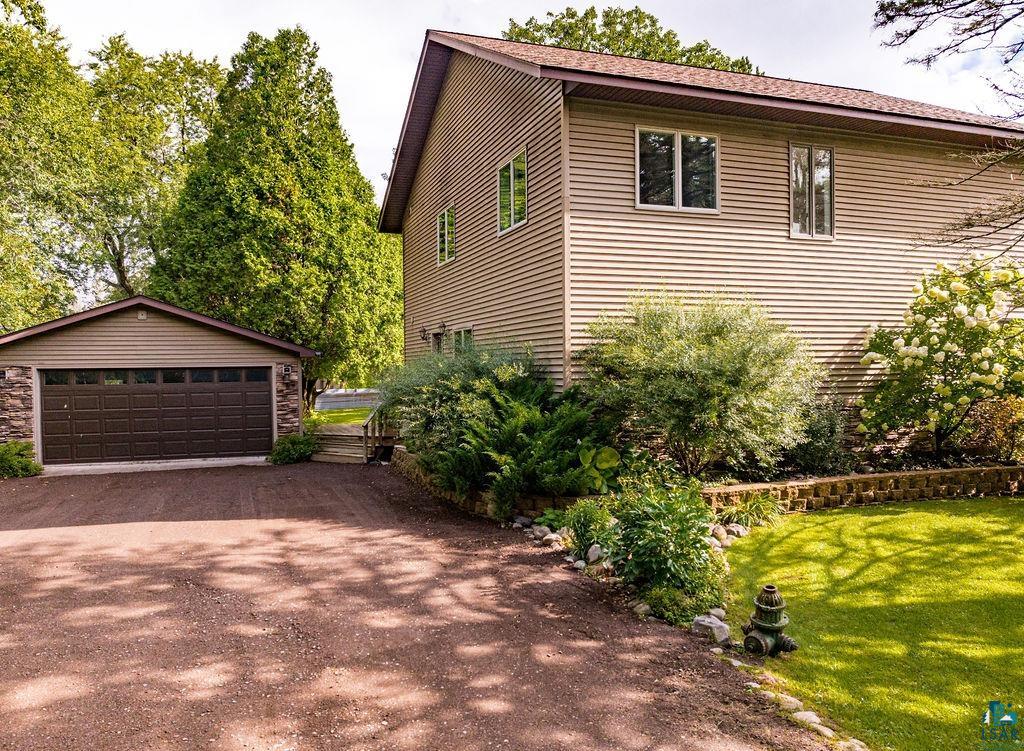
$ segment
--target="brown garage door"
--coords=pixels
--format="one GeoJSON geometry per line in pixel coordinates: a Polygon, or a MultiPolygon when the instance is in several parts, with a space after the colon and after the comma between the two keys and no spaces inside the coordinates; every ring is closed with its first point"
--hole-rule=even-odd
{"type": "Polygon", "coordinates": [[[45,370],[41,372],[43,463],[91,462],[255,455],[268,453],[272,444],[271,368],[197,368],[193,369],[119,369],[45,370]]]}

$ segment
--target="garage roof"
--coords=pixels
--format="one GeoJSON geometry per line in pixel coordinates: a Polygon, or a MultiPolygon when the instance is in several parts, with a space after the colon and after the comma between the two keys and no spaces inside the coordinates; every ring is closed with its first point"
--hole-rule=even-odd
{"type": "Polygon", "coordinates": [[[173,305],[140,295],[104,305],[85,311],[60,318],[0,336],[0,347],[19,341],[58,330],[70,326],[130,308],[141,307],[158,311],[245,338],[295,353],[298,357],[312,357],[317,354],[315,350],[281,339],[260,333],[254,330],[238,326],[173,305]]]}

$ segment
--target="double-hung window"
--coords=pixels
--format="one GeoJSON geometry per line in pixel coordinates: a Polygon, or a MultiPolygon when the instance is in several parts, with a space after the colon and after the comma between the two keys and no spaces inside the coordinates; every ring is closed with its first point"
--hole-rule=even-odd
{"type": "Polygon", "coordinates": [[[454,205],[437,215],[437,263],[440,265],[455,258],[456,252],[455,217],[455,209],[454,205]]]}
{"type": "Polygon", "coordinates": [[[636,131],[636,204],[638,208],[653,208],[692,211],[718,211],[718,140],[715,136],[637,126],[636,131]]]}
{"type": "Polygon", "coordinates": [[[834,235],[834,152],[833,148],[804,144],[791,144],[790,151],[791,222],[791,235],[795,237],[831,239],[834,235]]]}
{"type": "Polygon", "coordinates": [[[473,348],[474,341],[473,328],[464,328],[462,329],[456,329],[453,333],[453,348],[456,353],[465,352],[473,348]]]}
{"type": "Polygon", "coordinates": [[[498,230],[499,234],[525,223],[527,219],[527,154],[525,148],[499,167],[498,174],[498,230]]]}

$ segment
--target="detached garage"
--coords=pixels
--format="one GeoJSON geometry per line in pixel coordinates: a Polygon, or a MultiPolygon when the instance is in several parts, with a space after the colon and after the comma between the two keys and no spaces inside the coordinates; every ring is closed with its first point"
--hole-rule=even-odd
{"type": "Polygon", "coordinates": [[[313,350],[144,297],[134,297],[0,337],[0,440],[32,440],[43,465],[255,456],[267,454],[278,436],[301,431],[301,358],[315,356],[313,350]]]}

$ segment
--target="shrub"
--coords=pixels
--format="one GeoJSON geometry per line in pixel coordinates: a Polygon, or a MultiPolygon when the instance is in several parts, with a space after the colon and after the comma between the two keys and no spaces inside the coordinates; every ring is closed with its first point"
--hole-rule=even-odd
{"type": "Polygon", "coordinates": [[[616,520],[611,509],[612,501],[608,498],[585,498],[579,500],[567,509],[565,516],[565,525],[570,530],[572,551],[579,557],[584,557],[592,545],[597,544],[607,551],[613,549],[617,540],[616,527],[616,520]]]}
{"type": "Polygon", "coordinates": [[[677,626],[687,626],[691,624],[694,617],[706,613],[709,609],[721,606],[725,596],[724,580],[726,574],[724,556],[716,551],[711,551],[708,564],[691,584],[689,590],[672,587],[656,587],[646,590],[643,594],[643,599],[651,606],[653,615],[677,626]]]}
{"type": "Polygon", "coordinates": [[[765,493],[757,493],[746,495],[733,505],[722,509],[717,516],[722,524],[736,523],[747,527],[760,526],[773,526],[784,511],[780,501],[765,493]]]}
{"type": "Polygon", "coordinates": [[[794,446],[804,437],[807,404],[816,392],[821,374],[801,340],[756,305],[714,299],[687,307],[663,297],[634,300],[625,316],[603,318],[591,325],[589,333],[595,342],[580,354],[587,375],[580,388],[597,407],[615,416],[626,433],[647,444],[665,449],[688,476],[698,476],[717,463],[736,464],[749,456],[766,465],[774,465],[782,450],[794,446]]]}
{"type": "Polygon", "coordinates": [[[13,478],[34,476],[40,474],[43,469],[41,465],[35,461],[35,455],[33,446],[30,442],[22,441],[11,441],[0,444],[0,478],[13,478]]]}
{"type": "Polygon", "coordinates": [[[539,525],[546,526],[550,529],[557,530],[566,526],[566,511],[562,509],[550,508],[546,508],[543,513],[534,519],[534,524],[539,525]]]}
{"type": "Polygon", "coordinates": [[[1002,463],[1018,462],[1024,459],[1024,398],[1012,396],[999,399],[980,402],[971,412],[965,422],[964,434],[960,441],[961,447],[985,456],[989,456],[1002,463]]]}
{"type": "Polygon", "coordinates": [[[860,432],[882,439],[892,430],[904,428],[924,429],[932,433],[935,456],[940,460],[949,444],[981,403],[1003,396],[1024,396],[1024,352],[1020,341],[1024,333],[1024,321],[1013,314],[1024,296],[1024,266],[1009,257],[978,255],[953,265],[938,263],[934,272],[925,274],[912,290],[914,295],[905,311],[903,325],[881,328],[870,335],[862,365],[875,367],[880,380],[875,390],[862,400],[860,432]]]}
{"type": "Polygon", "coordinates": [[[785,452],[780,464],[788,470],[798,473],[821,476],[835,475],[847,473],[852,468],[852,456],[845,446],[848,418],[843,398],[834,391],[820,395],[806,406],[804,439],[785,452]]]}
{"type": "Polygon", "coordinates": [[[309,461],[313,454],[319,450],[319,440],[315,434],[298,434],[286,435],[277,439],[268,458],[271,463],[279,465],[309,461]]]}
{"type": "Polygon", "coordinates": [[[617,511],[619,535],[614,555],[616,570],[628,581],[641,588],[664,586],[677,587],[691,593],[700,590],[705,584],[712,555],[706,540],[708,524],[712,517],[709,509],[701,497],[699,484],[694,483],[681,487],[673,487],[652,483],[635,484],[631,482],[624,485],[617,511]]]}

